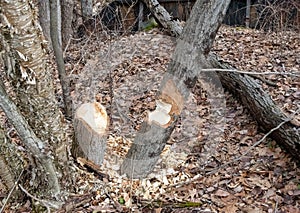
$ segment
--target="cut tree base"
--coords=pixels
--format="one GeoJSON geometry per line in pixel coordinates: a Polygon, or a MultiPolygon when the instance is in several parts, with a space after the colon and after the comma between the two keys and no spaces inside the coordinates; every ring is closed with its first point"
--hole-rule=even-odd
{"type": "Polygon", "coordinates": [[[106,147],[107,133],[108,121],[108,117],[104,107],[100,103],[94,102],[96,103],[86,103],[80,106],[76,111],[74,121],[75,140],[72,146],[72,153],[75,158],[80,157],[86,158],[94,162],[95,164],[100,165],[102,164],[105,152],[106,147]]]}

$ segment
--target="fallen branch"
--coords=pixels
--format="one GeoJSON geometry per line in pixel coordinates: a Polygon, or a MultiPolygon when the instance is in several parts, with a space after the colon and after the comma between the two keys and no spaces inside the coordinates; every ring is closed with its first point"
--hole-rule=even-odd
{"type": "Polygon", "coordinates": [[[247,155],[251,150],[260,144],[272,133],[277,130],[283,125],[288,122],[292,120],[296,114],[300,111],[300,109],[293,113],[293,116],[284,121],[277,126],[272,129],[267,133],[259,140],[254,144],[245,152],[240,156],[224,164],[213,170],[206,173],[205,174],[205,175],[198,174],[191,179],[187,181],[181,182],[174,184],[170,185],[169,188],[181,186],[189,184],[201,179],[206,175],[211,175],[217,172],[221,169],[226,167],[229,166],[229,165],[241,160],[242,158],[243,157],[247,155]]]}
{"type": "Polygon", "coordinates": [[[6,199],[5,200],[1,209],[0,212],[1,213],[3,212],[6,205],[8,201],[16,187],[24,171],[25,170],[22,170],[19,175],[14,184],[14,185],[11,189],[6,199]]]}
{"type": "Polygon", "coordinates": [[[232,72],[241,74],[254,75],[278,75],[289,76],[300,77],[300,72],[253,72],[243,71],[235,69],[225,69],[215,68],[212,68],[208,69],[202,69],[202,71],[213,72],[232,72]]]}
{"type": "Polygon", "coordinates": [[[20,184],[18,185],[23,192],[28,196],[32,198],[32,199],[37,201],[47,208],[47,211],[50,213],[51,211],[50,212],[51,207],[53,209],[59,209],[62,205],[64,203],[56,201],[51,201],[40,199],[32,195],[20,184]]]}

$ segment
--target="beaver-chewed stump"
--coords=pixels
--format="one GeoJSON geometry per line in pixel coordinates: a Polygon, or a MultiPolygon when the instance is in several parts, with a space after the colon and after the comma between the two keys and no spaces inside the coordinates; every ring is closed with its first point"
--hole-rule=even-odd
{"type": "Polygon", "coordinates": [[[96,103],[87,103],[83,104],[76,110],[74,118],[74,122],[75,140],[72,146],[72,153],[75,158],[82,157],[92,161],[97,165],[101,165],[103,161],[104,156],[106,147],[107,135],[107,129],[109,121],[105,108],[99,103],[95,102],[96,103]]]}

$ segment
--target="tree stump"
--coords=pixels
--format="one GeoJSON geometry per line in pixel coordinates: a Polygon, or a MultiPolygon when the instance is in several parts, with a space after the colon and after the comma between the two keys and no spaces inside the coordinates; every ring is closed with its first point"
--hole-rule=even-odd
{"type": "Polygon", "coordinates": [[[96,102],[94,103],[86,103],[82,105],[76,110],[74,120],[75,141],[73,143],[72,149],[72,153],[75,158],[80,157],[86,158],[92,161],[97,165],[101,165],[104,157],[106,146],[108,121],[108,117],[105,108],[100,104],[96,102]]]}

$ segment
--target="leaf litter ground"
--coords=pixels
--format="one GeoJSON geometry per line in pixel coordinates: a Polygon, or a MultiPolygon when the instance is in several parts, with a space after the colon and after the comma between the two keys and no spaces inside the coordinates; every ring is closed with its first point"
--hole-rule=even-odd
{"type": "MultiPolygon", "coordinates": [[[[106,107],[111,119],[110,133],[105,161],[99,170],[107,176],[100,178],[78,166],[77,189],[79,194],[88,195],[89,199],[84,205],[77,207],[76,211],[86,212],[90,211],[167,212],[300,212],[300,171],[295,162],[271,139],[264,141],[256,147],[252,147],[264,135],[248,113],[230,94],[226,93],[226,105],[225,116],[218,123],[212,116],[207,83],[199,81],[193,90],[179,123],[174,132],[152,174],[142,180],[131,179],[119,175],[118,170],[148,110],[155,109],[155,96],[175,46],[175,40],[152,30],[149,34],[143,32],[132,35],[115,38],[93,40],[89,41],[84,49],[78,44],[72,46],[69,51],[74,58],[70,61],[70,65],[80,58],[83,66],[74,67],[71,75],[75,80],[74,99],[77,105],[85,101],[98,101],[106,107]],[[239,161],[226,164],[239,156],[239,161]],[[251,147],[254,148],[244,155],[251,147]]],[[[300,39],[298,34],[292,32],[268,33],[247,29],[223,26],[218,33],[214,49],[224,61],[228,62],[240,70],[254,72],[295,72],[300,70],[300,39]]],[[[263,80],[262,85],[285,112],[290,115],[299,108],[300,86],[299,78],[282,75],[262,75],[263,80]]]]}
{"type": "MultiPolygon", "coordinates": [[[[75,108],[86,101],[98,101],[106,107],[110,117],[111,126],[104,163],[97,171],[84,168],[82,162],[74,163],[75,179],[75,192],[60,212],[222,212],[300,212],[300,170],[294,161],[270,138],[255,147],[251,147],[264,136],[243,106],[229,94],[225,92],[226,108],[222,104],[218,107],[212,105],[210,94],[210,85],[200,79],[192,92],[176,128],[152,174],[142,180],[133,179],[118,175],[118,170],[142,122],[147,117],[147,111],[155,109],[155,97],[175,46],[175,40],[155,30],[148,33],[141,32],[134,35],[118,37],[110,37],[106,35],[93,35],[81,41],[72,43],[66,52],[65,61],[72,83],[72,93],[75,108]],[[213,111],[223,115],[216,118],[213,111]],[[239,161],[231,162],[239,156],[239,161]]],[[[292,72],[300,70],[300,39],[298,34],[292,32],[268,33],[247,29],[223,26],[218,33],[214,49],[223,60],[243,71],[263,72],[292,72]]],[[[262,85],[286,114],[293,114],[300,106],[300,83],[299,78],[283,75],[262,75],[263,79],[262,85]]],[[[299,122],[299,113],[295,118],[295,122],[299,122]]]]}

